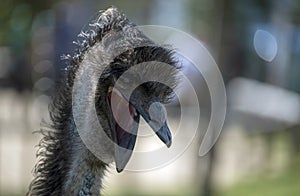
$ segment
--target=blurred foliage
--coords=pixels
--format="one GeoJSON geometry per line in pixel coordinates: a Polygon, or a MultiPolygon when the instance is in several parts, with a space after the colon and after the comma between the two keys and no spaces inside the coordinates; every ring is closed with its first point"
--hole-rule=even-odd
{"type": "Polygon", "coordinates": [[[29,40],[28,35],[31,25],[33,18],[42,10],[49,9],[55,0],[47,0],[43,1],[35,0],[1,0],[0,13],[0,21],[1,25],[0,32],[0,45],[8,45],[21,41],[18,39],[25,40],[29,40]],[[16,39],[19,41],[12,42],[16,39]]]}

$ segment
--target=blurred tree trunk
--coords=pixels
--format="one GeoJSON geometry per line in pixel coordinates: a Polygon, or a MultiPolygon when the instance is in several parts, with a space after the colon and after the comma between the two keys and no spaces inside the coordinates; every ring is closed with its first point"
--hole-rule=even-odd
{"type": "MultiPolygon", "coordinates": [[[[200,2],[205,3],[208,8],[201,13],[197,12],[192,13],[193,18],[197,19],[192,26],[199,27],[197,24],[197,20],[204,20],[207,25],[207,30],[199,29],[195,29],[192,31],[207,31],[205,32],[197,33],[201,36],[206,35],[205,40],[212,50],[212,54],[218,65],[223,77],[225,84],[231,79],[241,74],[244,63],[244,56],[242,48],[243,46],[235,32],[233,16],[234,18],[234,0],[219,0],[207,1],[203,0],[198,3],[193,2],[193,7],[202,7],[205,5],[200,5],[200,2]]],[[[204,158],[206,163],[206,170],[199,174],[204,179],[198,179],[197,182],[202,182],[197,191],[197,195],[206,196],[210,196],[214,194],[213,176],[215,159],[216,159],[217,149],[215,145],[203,159],[198,159],[197,165],[203,167],[203,164],[204,158]]],[[[195,10],[195,8],[191,8],[191,10],[195,10]]],[[[202,37],[200,37],[201,41],[202,37]]]]}
{"type": "MultiPolygon", "coordinates": [[[[234,52],[234,44],[227,44],[231,42],[232,29],[233,31],[232,25],[232,21],[230,18],[232,11],[232,0],[212,0],[213,8],[211,11],[211,22],[212,26],[208,27],[210,32],[208,37],[210,45],[213,51],[213,55],[221,71],[223,76],[226,84],[226,82],[231,77],[227,75],[232,73],[227,69],[236,70],[231,68],[233,64],[228,62],[228,56],[231,56],[230,52],[234,52]]],[[[210,196],[214,194],[213,175],[217,148],[215,145],[209,152],[206,156],[207,160],[207,169],[204,175],[204,180],[202,185],[199,191],[199,195],[204,196],[210,196]]]]}
{"type": "Polygon", "coordinates": [[[212,176],[214,167],[215,151],[215,147],[213,147],[206,156],[207,160],[207,169],[205,174],[204,175],[204,181],[202,186],[200,186],[200,188],[199,192],[201,196],[209,196],[213,195],[213,189],[212,176]]]}

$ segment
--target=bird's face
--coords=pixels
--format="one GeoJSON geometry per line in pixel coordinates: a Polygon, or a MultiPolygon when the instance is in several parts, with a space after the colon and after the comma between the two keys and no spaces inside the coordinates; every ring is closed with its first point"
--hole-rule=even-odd
{"type": "MultiPolygon", "coordinates": [[[[146,78],[145,74],[155,74],[152,69],[140,71],[136,70],[124,77],[120,77],[123,73],[123,72],[111,75],[109,81],[106,94],[106,99],[107,107],[109,112],[108,117],[108,121],[110,129],[110,133],[108,133],[117,145],[115,145],[115,152],[114,156],[118,173],[122,171],[131,157],[136,141],[140,117],[142,117],[152,129],[161,141],[165,143],[167,147],[171,147],[172,139],[171,133],[166,121],[166,114],[162,103],[166,103],[171,97],[173,92],[170,86],[168,86],[160,82],[151,81],[147,82],[143,82],[143,78],[146,78]]],[[[170,73],[170,71],[155,70],[159,72],[160,76],[163,77],[168,78],[168,80],[176,80],[175,73],[170,73]]]]}
{"type": "Polygon", "coordinates": [[[127,163],[131,155],[135,145],[137,134],[140,117],[144,118],[144,119],[150,126],[159,138],[169,147],[170,147],[172,141],[171,134],[166,122],[166,118],[164,109],[160,103],[158,97],[154,95],[148,95],[149,89],[141,86],[134,91],[129,100],[119,90],[114,88],[110,88],[108,94],[109,105],[112,115],[112,134],[117,145],[115,151],[115,160],[118,172],[122,171],[127,163]]]}

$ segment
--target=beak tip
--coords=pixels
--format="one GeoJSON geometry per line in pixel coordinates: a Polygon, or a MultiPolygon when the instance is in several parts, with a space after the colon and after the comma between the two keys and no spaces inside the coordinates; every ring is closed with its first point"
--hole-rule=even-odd
{"type": "Polygon", "coordinates": [[[125,169],[116,168],[117,172],[120,173],[125,169]]]}
{"type": "Polygon", "coordinates": [[[169,149],[171,147],[172,143],[171,141],[170,141],[166,143],[166,145],[169,149]]]}

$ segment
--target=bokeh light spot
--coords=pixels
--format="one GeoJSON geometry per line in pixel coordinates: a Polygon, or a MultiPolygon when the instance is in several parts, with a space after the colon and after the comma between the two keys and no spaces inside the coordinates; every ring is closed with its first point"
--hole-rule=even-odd
{"type": "Polygon", "coordinates": [[[277,45],[277,41],[275,37],[269,32],[264,30],[257,30],[254,35],[254,48],[259,57],[268,62],[269,62],[273,61],[276,56],[278,50],[277,45]]]}

